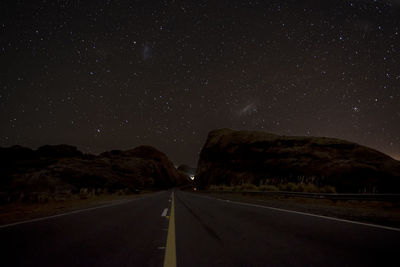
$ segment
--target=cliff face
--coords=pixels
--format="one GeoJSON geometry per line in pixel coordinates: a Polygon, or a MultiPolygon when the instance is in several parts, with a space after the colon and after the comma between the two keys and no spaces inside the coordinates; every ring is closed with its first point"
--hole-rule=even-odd
{"type": "Polygon", "coordinates": [[[187,182],[187,177],[181,175],[177,170],[174,165],[165,154],[150,146],[140,146],[133,149],[124,151],[118,151],[102,153],[100,156],[104,159],[108,160],[112,165],[114,170],[122,177],[125,173],[133,171],[138,178],[141,177],[148,182],[144,184],[144,186],[163,187],[169,187],[183,184],[187,182]]]}
{"type": "Polygon", "coordinates": [[[74,147],[66,145],[50,146],[46,145],[35,150],[18,146],[7,148],[0,148],[0,166],[1,170],[0,189],[0,195],[8,197],[13,194],[21,194],[28,195],[34,192],[42,192],[55,193],[63,191],[79,192],[80,188],[104,189],[111,191],[122,189],[159,188],[167,188],[187,182],[186,178],[179,173],[165,154],[150,146],[141,146],[125,151],[116,150],[103,153],[99,156],[89,155],[84,155],[74,147]]]}
{"type": "Polygon", "coordinates": [[[227,129],[218,129],[210,132],[207,140],[201,152],[196,175],[196,179],[200,188],[213,184],[233,184],[248,183],[259,184],[260,182],[274,184],[285,182],[301,182],[335,186],[338,192],[400,192],[400,162],[395,160],[388,156],[375,150],[350,142],[338,139],[319,137],[293,137],[281,136],[260,132],[238,131],[227,129]]]}

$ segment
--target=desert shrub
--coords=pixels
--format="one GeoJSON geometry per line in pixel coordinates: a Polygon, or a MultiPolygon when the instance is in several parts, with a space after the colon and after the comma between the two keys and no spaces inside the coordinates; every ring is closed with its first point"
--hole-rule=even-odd
{"type": "Polygon", "coordinates": [[[291,183],[291,182],[287,184],[287,189],[288,191],[292,191],[296,192],[294,191],[299,191],[299,185],[294,183],[291,183]]]}
{"type": "Polygon", "coordinates": [[[321,189],[321,192],[326,193],[336,193],[336,191],[335,187],[327,185],[325,187],[324,185],[321,189]]]}
{"type": "MultiPolygon", "coordinates": [[[[336,191],[335,187],[331,186],[327,186],[319,187],[314,184],[310,183],[298,183],[300,184],[292,183],[282,183],[277,185],[277,189],[281,191],[299,192],[312,193],[336,193],[336,191]]],[[[269,190],[272,191],[274,190],[269,190]]]]}
{"type": "Polygon", "coordinates": [[[296,191],[300,192],[315,193],[322,191],[315,185],[310,183],[309,183],[307,184],[299,184],[297,189],[299,189],[296,191]]]}
{"type": "Polygon", "coordinates": [[[113,193],[117,192],[122,189],[126,187],[125,186],[123,183],[116,181],[112,181],[114,182],[110,182],[105,185],[106,192],[113,193]]]}
{"type": "Polygon", "coordinates": [[[290,182],[288,183],[282,183],[275,185],[268,184],[264,184],[257,186],[253,184],[246,183],[244,184],[231,186],[225,185],[210,185],[207,190],[214,191],[234,191],[238,192],[243,191],[284,191],[295,192],[318,193],[336,193],[335,187],[331,186],[327,186],[319,187],[314,184],[310,183],[298,183],[300,184],[290,182]]]}
{"type": "Polygon", "coordinates": [[[120,195],[125,195],[129,194],[129,189],[127,188],[123,188],[125,189],[121,189],[117,191],[117,195],[122,196],[120,195]]]}
{"type": "Polygon", "coordinates": [[[221,191],[222,189],[222,187],[218,185],[210,185],[208,188],[208,190],[213,191],[221,191]]]}
{"type": "Polygon", "coordinates": [[[68,170],[67,168],[67,170],[63,170],[63,171],[60,178],[64,181],[78,188],[91,188],[104,187],[108,182],[107,178],[104,176],[92,174],[80,173],[73,169],[68,170]]]}
{"type": "Polygon", "coordinates": [[[241,191],[242,190],[241,185],[236,185],[232,187],[232,191],[241,191]]]}
{"type": "Polygon", "coordinates": [[[258,188],[259,191],[278,191],[278,187],[277,187],[273,185],[260,185],[258,188]]]}
{"type": "Polygon", "coordinates": [[[50,198],[50,195],[48,193],[42,192],[40,193],[38,193],[37,196],[36,201],[40,203],[45,203],[49,202],[50,198]]]}
{"type": "Polygon", "coordinates": [[[255,191],[257,190],[257,186],[256,186],[253,184],[246,183],[241,185],[240,186],[241,190],[244,191],[255,191]]]}
{"type": "Polygon", "coordinates": [[[267,191],[266,187],[268,186],[263,184],[260,183],[260,184],[257,188],[258,191],[267,191]]]}
{"type": "Polygon", "coordinates": [[[285,183],[281,183],[277,184],[277,186],[280,192],[281,191],[287,191],[287,184],[285,183]]]}
{"type": "Polygon", "coordinates": [[[222,185],[222,191],[233,191],[233,186],[222,185]]]}
{"type": "Polygon", "coordinates": [[[289,182],[291,183],[284,183],[278,184],[278,187],[280,191],[298,191],[298,185],[294,183],[289,182]]]}
{"type": "Polygon", "coordinates": [[[87,199],[89,194],[88,189],[86,188],[81,188],[79,193],[79,197],[82,199],[87,199]]]}

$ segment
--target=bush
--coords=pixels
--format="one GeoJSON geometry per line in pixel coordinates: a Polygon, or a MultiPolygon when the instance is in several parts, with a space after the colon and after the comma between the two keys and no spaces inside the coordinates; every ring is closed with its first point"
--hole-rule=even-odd
{"type": "Polygon", "coordinates": [[[327,193],[336,193],[336,191],[335,187],[327,185],[328,186],[324,186],[320,189],[323,190],[320,192],[327,193]]]}
{"type": "Polygon", "coordinates": [[[233,191],[234,187],[233,186],[229,186],[223,185],[220,187],[222,187],[222,191],[233,191]]]}
{"type": "Polygon", "coordinates": [[[299,184],[298,186],[298,190],[296,191],[300,192],[315,193],[322,191],[318,188],[318,187],[313,184],[299,184]]]}
{"type": "Polygon", "coordinates": [[[241,191],[242,190],[240,185],[235,185],[234,187],[233,185],[232,191],[241,191]]]}
{"type": "Polygon", "coordinates": [[[288,183],[283,183],[278,185],[279,190],[282,191],[298,191],[298,185],[294,183],[290,183],[292,182],[288,183]]]}
{"type": "Polygon", "coordinates": [[[207,190],[214,191],[235,191],[239,192],[244,191],[284,191],[295,192],[318,193],[336,193],[335,187],[326,185],[327,186],[319,187],[314,184],[310,183],[305,184],[303,183],[295,184],[297,183],[288,182],[290,183],[283,183],[276,185],[265,184],[258,186],[249,183],[238,185],[233,186],[221,185],[210,185],[207,190]]]}
{"type": "Polygon", "coordinates": [[[253,184],[245,183],[247,184],[244,184],[240,185],[241,190],[244,191],[255,191],[257,190],[257,186],[256,186],[253,184]]]}
{"type": "Polygon", "coordinates": [[[258,188],[259,191],[278,191],[278,187],[277,187],[273,185],[260,185],[258,188]]]}
{"type": "Polygon", "coordinates": [[[87,199],[89,195],[89,192],[87,188],[81,188],[79,194],[80,199],[87,199]]]}
{"type": "Polygon", "coordinates": [[[221,186],[215,185],[210,185],[208,188],[208,190],[213,191],[221,191],[221,186]]]}

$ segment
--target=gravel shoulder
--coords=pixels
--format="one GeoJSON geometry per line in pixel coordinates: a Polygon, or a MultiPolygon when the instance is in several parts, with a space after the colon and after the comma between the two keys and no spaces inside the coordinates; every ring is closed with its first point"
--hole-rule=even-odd
{"type": "Polygon", "coordinates": [[[247,195],[239,192],[237,193],[204,193],[200,192],[200,194],[205,194],[212,197],[229,200],[250,203],[272,207],[315,214],[356,221],[400,228],[400,202],[376,201],[341,200],[331,201],[333,200],[298,197],[274,196],[269,195],[261,196],[247,195]]]}
{"type": "Polygon", "coordinates": [[[116,194],[106,194],[83,199],[79,198],[78,196],[65,200],[54,200],[44,203],[34,203],[16,202],[8,204],[0,205],[0,226],[3,225],[27,220],[49,216],[55,215],[72,211],[100,206],[138,198],[146,194],[151,193],[155,191],[144,191],[139,194],[120,195],[116,194]]]}

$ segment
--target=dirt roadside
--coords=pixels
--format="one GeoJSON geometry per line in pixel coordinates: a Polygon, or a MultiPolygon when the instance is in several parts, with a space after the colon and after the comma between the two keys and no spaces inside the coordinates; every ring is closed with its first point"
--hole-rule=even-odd
{"type": "Polygon", "coordinates": [[[315,214],[320,215],[343,219],[375,224],[393,227],[400,228],[400,202],[376,201],[340,200],[333,201],[326,199],[321,199],[297,197],[291,197],[271,195],[257,196],[238,193],[198,193],[205,194],[209,196],[221,199],[250,203],[272,207],[315,214]]]}
{"type": "Polygon", "coordinates": [[[90,208],[110,204],[142,197],[142,196],[156,192],[154,191],[144,191],[139,194],[120,195],[116,194],[109,194],[94,196],[90,198],[84,199],[77,197],[61,201],[50,201],[46,203],[31,203],[17,202],[8,204],[0,205],[0,226],[3,225],[27,220],[50,216],[82,209],[90,208]]]}

